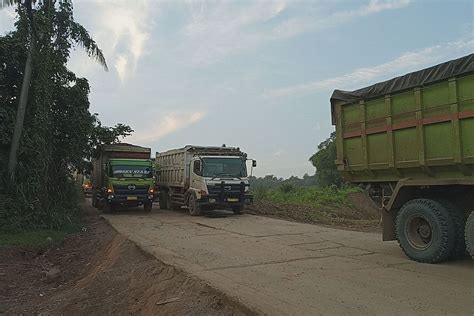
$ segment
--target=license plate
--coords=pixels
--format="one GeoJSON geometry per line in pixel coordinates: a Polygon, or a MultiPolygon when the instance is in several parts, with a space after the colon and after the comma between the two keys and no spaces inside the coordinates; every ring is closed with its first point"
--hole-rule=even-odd
{"type": "Polygon", "coordinates": [[[227,201],[230,202],[237,202],[240,200],[237,198],[228,198],[227,201]]]}
{"type": "Polygon", "coordinates": [[[127,200],[130,200],[128,201],[133,200],[137,200],[137,196],[127,196],[127,200]]]}

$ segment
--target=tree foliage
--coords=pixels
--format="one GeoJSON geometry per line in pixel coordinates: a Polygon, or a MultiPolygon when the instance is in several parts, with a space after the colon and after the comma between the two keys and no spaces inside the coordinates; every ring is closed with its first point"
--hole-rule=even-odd
{"type": "Polygon", "coordinates": [[[342,179],[339,174],[337,168],[335,161],[336,161],[336,143],[335,145],[336,134],[334,131],[330,136],[330,137],[318,145],[318,150],[315,154],[311,156],[309,160],[313,165],[316,169],[316,174],[318,181],[321,186],[328,186],[335,185],[339,187],[342,185],[342,179]]]}
{"type": "Polygon", "coordinates": [[[117,142],[121,137],[129,135],[133,131],[128,125],[118,124],[114,127],[103,126],[96,115],[89,112],[89,97],[90,88],[87,79],[78,77],[66,67],[72,47],[78,43],[84,46],[90,55],[97,55],[100,50],[83,27],[74,22],[71,1],[48,1],[42,2],[38,1],[34,12],[37,37],[30,90],[18,155],[18,162],[13,185],[6,181],[6,161],[11,140],[29,42],[28,18],[23,8],[19,5],[16,30],[0,38],[0,121],[0,197],[5,200],[0,202],[0,230],[13,230],[37,228],[48,228],[53,229],[73,223],[78,214],[76,191],[71,175],[73,171],[86,169],[87,161],[94,155],[94,147],[100,144],[117,142]]]}

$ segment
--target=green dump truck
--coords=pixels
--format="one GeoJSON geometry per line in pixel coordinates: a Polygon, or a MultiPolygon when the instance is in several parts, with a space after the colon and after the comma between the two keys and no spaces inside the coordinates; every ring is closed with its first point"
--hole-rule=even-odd
{"type": "Polygon", "coordinates": [[[112,211],[119,206],[128,207],[143,205],[145,211],[151,211],[154,197],[154,187],[153,164],[150,158],[151,149],[134,145],[123,143],[106,145],[99,148],[99,153],[98,158],[93,160],[92,182],[92,205],[107,212],[112,211]]]}
{"type": "Polygon", "coordinates": [[[472,212],[474,205],[474,53],[464,57],[351,92],[335,90],[331,96],[332,118],[336,127],[337,167],[346,181],[364,186],[372,198],[382,206],[383,240],[397,240],[407,256],[419,262],[434,263],[464,255],[467,248],[474,257],[474,216],[472,212]]]}

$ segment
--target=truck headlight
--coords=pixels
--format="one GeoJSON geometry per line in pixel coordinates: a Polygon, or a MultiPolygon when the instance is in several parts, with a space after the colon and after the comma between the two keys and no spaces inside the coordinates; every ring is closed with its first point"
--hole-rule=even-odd
{"type": "Polygon", "coordinates": [[[209,201],[209,203],[215,203],[216,201],[216,199],[212,198],[210,198],[209,201]]]}

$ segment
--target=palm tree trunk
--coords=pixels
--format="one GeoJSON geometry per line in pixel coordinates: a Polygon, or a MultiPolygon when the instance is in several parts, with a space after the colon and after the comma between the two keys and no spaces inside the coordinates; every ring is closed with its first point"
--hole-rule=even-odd
{"type": "Polygon", "coordinates": [[[31,79],[32,69],[32,62],[35,43],[35,39],[34,32],[32,32],[30,38],[30,46],[28,52],[23,79],[21,91],[14,129],[9,156],[8,171],[10,177],[10,181],[13,182],[15,175],[15,171],[17,163],[17,155],[20,143],[21,136],[23,128],[25,114],[28,98],[31,79]]]}

